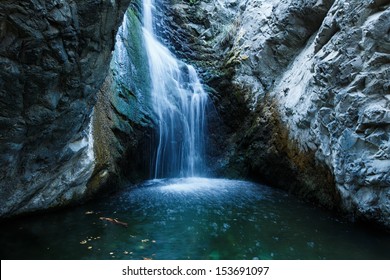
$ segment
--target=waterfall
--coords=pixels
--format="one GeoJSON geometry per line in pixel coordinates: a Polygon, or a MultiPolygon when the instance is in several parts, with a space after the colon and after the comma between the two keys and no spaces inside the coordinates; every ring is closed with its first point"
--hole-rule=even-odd
{"type": "Polygon", "coordinates": [[[149,62],[149,66],[152,85],[152,90],[153,108],[157,117],[158,132],[157,133],[157,146],[155,154],[155,164],[153,174],[155,178],[170,177],[189,177],[201,175],[204,168],[205,124],[205,110],[208,97],[201,84],[194,68],[176,59],[165,46],[162,45],[156,38],[153,29],[153,13],[154,5],[153,0],[144,0],[143,5],[143,16],[144,22],[143,31],[149,62]]]}

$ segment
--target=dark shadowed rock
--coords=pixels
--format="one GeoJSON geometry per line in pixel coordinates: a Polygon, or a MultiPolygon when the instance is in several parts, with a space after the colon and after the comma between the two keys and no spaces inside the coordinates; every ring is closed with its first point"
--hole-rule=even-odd
{"type": "Polygon", "coordinates": [[[154,125],[152,119],[151,99],[150,95],[151,91],[147,54],[143,39],[141,18],[140,1],[134,1],[130,6],[125,15],[124,20],[117,34],[115,48],[108,75],[105,82],[99,92],[97,103],[95,107],[93,123],[94,149],[96,162],[95,170],[89,185],[91,190],[99,189],[102,184],[108,184],[111,188],[120,186],[120,180],[129,180],[133,182],[150,177],[151,142],[154,125]]]}
{"type": "Polygon", "coordinates": [[[68,0],[53,0],[49,1],[33,0],[11,1],[5,0],[0,2],[0,152],[0,217],[63,205],[83,198],[88,191],[86,186],[94,167],[94,157],[91,118],[98,90],[106,77],[116,32],[129,1],[98,0],[90,1],[68,0]]]}

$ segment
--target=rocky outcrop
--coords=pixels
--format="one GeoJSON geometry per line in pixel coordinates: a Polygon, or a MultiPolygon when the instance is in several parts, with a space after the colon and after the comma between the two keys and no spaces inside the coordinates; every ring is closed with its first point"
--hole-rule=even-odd
{"type": "Polygon", "coordinates": [[[277,98],[283,122],[289,129],[290,138],[297,142],[300,150],[313,152],[317,161],[325,164],[331,171],[334,177],[336,190],[340,195],[342,208],[362,219],[373,220],[390,227],[390,124],[388,116],[390,112],[390,74],[389,70],[390,62],[390,1],[337,1],[329,12],[317,34],[310,40],[291,66],[284,74],[271,94],[277,98]]]}
{"type": "Polygon", "coordinates": [[[122,24],[117,34],[115,47],[110,67],[109,74],[99,92],[93,118],[93,130],[95,162],[95,170],[88,186],[91,191],[100,189],[102,185],[109,185],[111,189],[122,186],[121,181],[126,180],[133,182],[150,177],[151,139],[153,138],[154,128],[151,105],[151,85],[148,64],[148,59],[142,33],[141,10],[141,1],[133,1],[126,13],[122,24]]]}
{"type": "Polygon", "coordinates": [[[93,173],[96,154],[93,150],[93,143],[91,117],[98,91],[107,75],[116,33],[130,0],[94,0],[90,1],[72,0],[54,0],[48,1],[34,0],[12,1],[5,0],[0,2],[0,167],[0,217],[58,206],[79,200],[89,193],[87,183],[93,173]]]}
{"type": "MultiPolygon", "coordinates": [[[[289,190],[328,208],[342,211],[357,219],[371,221],[390,229],[390,57],[390,2],[386,0],[309,0],[295,1],[201,0],[197,1],[161,0],[156,3],[160,23],[156,27],[161,37],[176,55],[197,66],[216,107],[209,112],[208,159],[211,173],[222,176],[251,178],[289,190]]],[[[107,184],[118,181],[122,176],[134,179],[147,176],[147,159],[150,154],[153,122],[150,107],[150,84],[140,24],[140,1],[134,1],[117,36],[114,57],[111,62],[116,33],[130,0],[53,0],[49,1],[33,0],[15,1],[3,0],[0,5],[0,187],[1,217],[59,206],[80,200],[107,184]]]]}
{"type": "Polygon", "coordinates": [[[390,177],[389,70],[390,41],[389,34],[390,1],[381,0],[352,1],[336,0],[274,1],[216,0],[188,1],[164,0],[159,7],[161,20],[173,28],[160,29],[160,35],[177,55],[189,61],[198,67],[214,101],[216,112],[211,114],[209,147],[218,149],[209,154],[210,165],[215,173],[225,176],[253,178],[289,190],[326,207],[342,211],[352,218],[369,221],[390,228],[390,177]]]}

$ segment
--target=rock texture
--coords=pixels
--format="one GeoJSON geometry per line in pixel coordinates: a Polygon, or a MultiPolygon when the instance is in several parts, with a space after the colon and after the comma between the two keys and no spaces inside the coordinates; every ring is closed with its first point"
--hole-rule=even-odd
{"type": "Polygon", "coordinates": [[[377,221],[390,228],[390,124],[389,120],[390,108],[390,59],[390,1],[339,1],[332,7],[315,37],[306,46],[283,76],[271,94],[277,97],[283,123],[289,128],[289,136],[298,143],[300,150],[314,152],[317,160],[326,164],[333,174],[336,188],[341,197],[342,208],[364,219],[377,221]]]}
{"type": "Polygon", "coordinates": [[[143,39],[141,18],[140,1],[133,1],[126,13],[122,24],[116,37],[116,42],[108,76],[98,94],[98,98],[94,113],[93,123],[94,149],[96,161],[94,174],[89,184],[91,190],[100,189],[101,185],[108,184],[111,189],[122,185],[120,181],[127,180],[133,182],[150,177],[151,139],[153,138],[154,126],[152,119],[151,90],[150,77],[148,65],[148,59],[143,39]]]}
{"type": "Polygon", "coordinates": [[[94,166],[94,159],[91,118],[96,99],[96,94],[107,74],[116,32],[122,20],[124,11],[128,6],[129,0],[92,0],[88,1],[74,0],[31,0],[13,1],[5,0],[0,2],[0,178],[0,217],[54,207],[76,201],[88,194],[87,183],[93,172],[94,166]]]}
{"type": "MultiPolygon", "coordinates": [[[[160,0],[155,4],[159,14],[157,29],[161,37],[179,57],[197,66],[215,105],[209,115],[209,157],[210,173],[224,176],[256,179],[288,190],[328,208],[342,211],[351,217],[372,222],[390,229],[390,0],[273,0],[269,1],[257,0],[160,0]]],[[[101,188],[102,184],[116,181],[123,176],[133,178],[146,176],[148,168],[146,160],[149,154],[152,122],[149,97],[150,85],[140,25],[140,1],[134,1],[127,14],[117,38],[116,50],[112,62],[111,57],[117,29],[130,0],[26,0],[18,1],[2,0],[0,6],[0,217],[60,206],[79,200],[101,188]]]]}
{"type": "Polygon", "coordinates": [[[176,54],[197,66],[214,100],[216,111],[211,113],[210,132],[210,147],[217,150],[210,153],[210,165],[214,172],[223,176],[252,178],[289,190],[328,208],[342,211],[354,219],[370,221],[390,229],[390,126],[389,122],[390,106],[389,68],[390,46],[390,0],[349,0],[258,1],[234,0],[224,1],[212,0],[190,1],[164,0],[158,5],[161,20],[171,28],[159,28],[161,36],[176,54]]]}

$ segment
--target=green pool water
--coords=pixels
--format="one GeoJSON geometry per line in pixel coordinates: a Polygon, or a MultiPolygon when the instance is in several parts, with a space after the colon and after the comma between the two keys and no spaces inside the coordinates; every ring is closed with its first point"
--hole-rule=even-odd
{"type": "Polygon", "coordinates": [[[185,179],[163,179],[147,181],[135,187],[128,188],[119,193],[87,204],[81,207],[1,223],[0,243],[1,259],[248,259],[390,259],[390,236],[337,219],[325,211],[313,207],[284,192],[249,182],[220,179],[189,178],[185,179]],[[101,217],[115,219],[120,223],[107,221],[101,217]]]}

